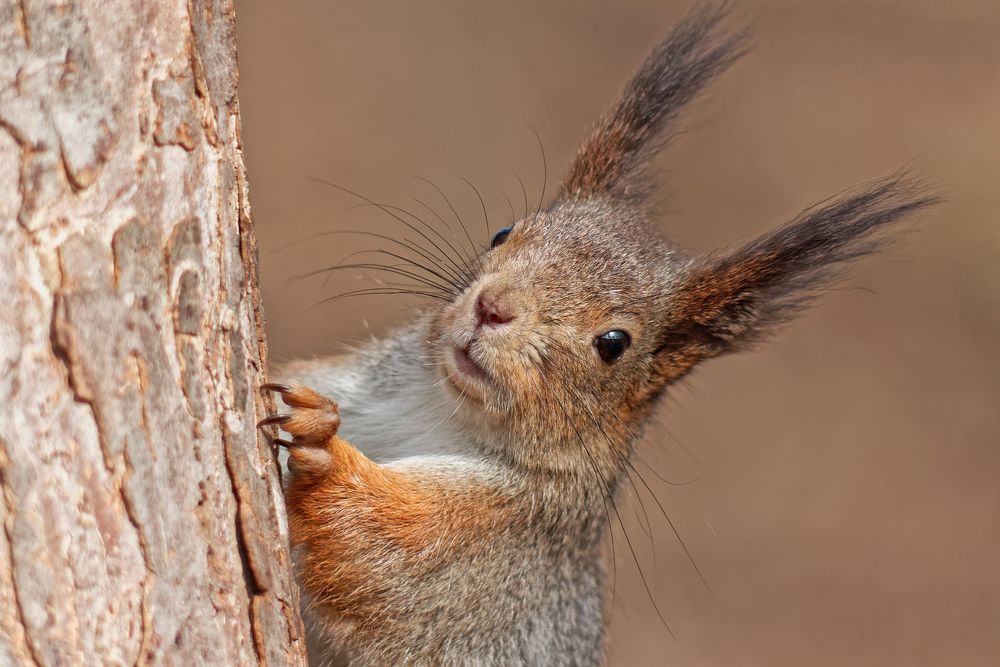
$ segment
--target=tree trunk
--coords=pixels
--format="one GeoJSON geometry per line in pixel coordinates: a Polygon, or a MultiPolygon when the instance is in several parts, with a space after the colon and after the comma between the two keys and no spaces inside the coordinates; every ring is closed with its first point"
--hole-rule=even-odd
{"type": "Polygon", "coordinates": [[[233,5],[223,0],[128,2],[121,0],[0,0],[0,453],[0,664],[68,665],[158,663],[189,665],[304,664],[305,657],[297,593],[291,573],[283,501],[274,454],[254,428],[266,400],[258,390],[267,357],[256,274],[256,252],[240,145],[233,5]]]}

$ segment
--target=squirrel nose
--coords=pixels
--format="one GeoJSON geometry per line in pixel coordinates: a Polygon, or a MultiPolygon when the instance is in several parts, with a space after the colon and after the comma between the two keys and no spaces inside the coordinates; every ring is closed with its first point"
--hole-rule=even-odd
{"type": "Polygon", "coordinates": [[[497,327],[504,325],[514,320],[515,316],[509,304],[503,298],[484,288],[478,296],[474,306],[474,310],[477,320],[477,328],[482,326],[497,327]]]}

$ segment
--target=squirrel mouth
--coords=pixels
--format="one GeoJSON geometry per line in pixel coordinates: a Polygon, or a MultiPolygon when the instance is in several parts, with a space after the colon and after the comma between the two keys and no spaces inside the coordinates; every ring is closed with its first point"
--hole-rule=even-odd
{"type": "Polygon", "coordinates": [[[473,360],[470,354],[470,346],[462,348],[452,347],[452,368],[445,370],[445,379],[452,389],[460,394],[481,402],[484,398],[484,394],[489,391],[493,386],[490,376],[478,363],[473,360]]]}
{"type": "Polygon", "coordinates": [[[453,357],[455,365],[458,371],[464,375],[477,380],[486,381],[488,377],[486,373],[471,357],[469,353],[470,345],[463,348],[453,347],[453,357]]]}

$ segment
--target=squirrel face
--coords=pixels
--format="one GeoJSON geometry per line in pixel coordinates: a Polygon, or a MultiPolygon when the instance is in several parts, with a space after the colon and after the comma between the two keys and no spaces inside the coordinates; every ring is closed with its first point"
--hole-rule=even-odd
{"type": "Polygon", "coordinates": [[[606,440],[609,447],[594,447],[595,464],[619,467],[613,451],[639,430],[656,396],[701,361],[743,348],[765,337],[796,314],[840,275],[845,263],[880,248],[890,224],[937,201],[915,180],[899,173],[802,212],[794,221],[735,250],[698,257],[687,254],[659,237],[647,204],[654,185],[646,167],[651,156],[664,144],[682,107],[745,51],[745,34],[717,35],[724,9],[693,11],[647,59],[614,107],[601,119],[576,156],[552,203],[501,231],[472,265],[430,322],[425,351],[442,377],[442,389],[462,397],[459,412],[509,444],[517,459],[531,466],[552,467],[580,457],[551,456],[555,449],[606,440]]]}
{"type": "Polygon", "coordinates": [[[481,413],[485,420],[519,424],[552,422],[546,432],[559,428],[572,438],[571,420],[583,431],[588,431],[586,413],[629,425],[633,414],[653,397],[666,380],[653,362],[663,313],[669,311],[670,286],[690,260],[657,236],[640,211],[615,208],[596,202],[561,204],[514,223],[479,259],[474,281],[452,302],[442,307],[434,317],[427,352],[435,360],[445,388],[463,398],[469,411],[481,413]]]}

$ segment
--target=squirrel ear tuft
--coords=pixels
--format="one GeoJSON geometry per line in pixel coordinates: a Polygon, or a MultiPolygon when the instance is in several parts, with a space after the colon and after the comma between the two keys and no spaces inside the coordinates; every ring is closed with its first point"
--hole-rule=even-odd
{"type": "Polygon", "coordinates": [[[618,103],[603,117],[577,155],[558,194],[557,199],[609,198],[619,200],[641,200],[650,192],[650,183],[643,173],[646,162],[669,138],[669,126],[684,107],[714,78],[747,51],[747,35],[745,31],[729,35],[719,34],[720,24],[727,15],[727,6],[725,2],[716,5],[702,4],[693,9],[654,50],[625,89],[618,103]]]}
{"type": "Polygon", "coordinates": [[[805,211],[792,222],[730,253],[696,263],[679,287],[656,354],[665,366],[661,371],[676,378],[700,360],[742,348],[765,337],[809,305],[820,292],[841,277],[848,262],[878,250],[893,238],[887,229],[906,216],[940,202],[940,197],[928,193],[920,181],[900,173],[873,183],[805,211]]]}

